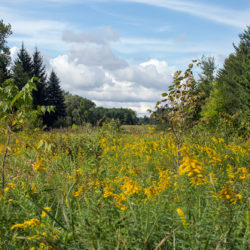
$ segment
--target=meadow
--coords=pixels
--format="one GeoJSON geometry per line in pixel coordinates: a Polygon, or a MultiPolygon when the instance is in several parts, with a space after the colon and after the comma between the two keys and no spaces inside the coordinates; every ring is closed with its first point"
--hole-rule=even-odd
{"type": "MultiPolygon", "coordinates": [[[[6,157],[6,185],[0,196],[0,249],[167,249],[248,249],[249,223],[249,200],[248,196],[249,178],[249,142],[240,138],[229,139],[203,132],[190,134],[185,137],[179,153],[180,164],[177,163],[178,148],[170,133],[156,130],[153,126],[138,126],[115,129],[107,124],[102,128],[86,127],[74,130],[34,131],[19,132],[12,136],[6,157]]],[[[2,159],[5,149],[6,135],[2,134],[0,138],[0,151],[2,159]]]]}

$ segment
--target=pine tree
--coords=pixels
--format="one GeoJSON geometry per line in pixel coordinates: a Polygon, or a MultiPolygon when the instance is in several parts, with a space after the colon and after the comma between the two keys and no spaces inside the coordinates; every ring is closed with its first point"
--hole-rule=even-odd
{"type": "Polygon", "coordinates": [[[24,86],[33,75],[32,59],[24,47],[24,46],[23,42],[22,45],[21,49],[18,53],[17,55],[17,59],[15,60],[14,65],[12,69],[13,71],[13,77],[15,81],[15,83],[18,87],[20,90],[24,86]]]}
{"type": "Polygon", "coordinates": [[[7,42],[6,40],[8,36],[12,34],[11,27],[11,25],[10,24],[6,25],[3,23],[3,20],[0,20],[0,86],[4,81],[10,77],[10,72],[8,68],[9,65],[11,60],[10,56],[10,52],[8,47],[7,46],[7,42]]]}
{"type": "Polygon", "coordinates": [[[51,127],[52,126],[57,126],[56,122],[60,119],[66,116],[66,109],[65,102],[63,94],[63,91],[61,90],[60,83],[59,79],[54,71],[52,71],[49,78],[47,90],[47,99],[46,104],[49,106],[54,106],[55,110],[55,112],[49,113],[47,113],[44,119],[44,123],[48,125],[47,126],[51,127]]]}
{"type": "Polygon", "coordinates": [[[201,59],[200,65],[202,72],[203,73],[199,74],[199,78],[197,88],[198,92],[202,94],[201,95],[202,100],[203,100],[208,97],[209,97],[210,93],[213,89],[213,82],[215,79],[214,74],[216,69],[215,65],[215,61],[213,57],[207,57],[203,56],[201,59]]]}
{"type": "Polygon", "coordinates": [[[46,72],[44,64],[43,66],[43,61],[42,57],[40,53],[36,47],[32,60],[32,76],[37,77],[39,78],[37,79],[39,80],[35,81],[37,89],[37,90],[33,92],[33,103],[36,108],[37,104],[41,106],[46,104],[46,72]]]}
{"type": "Polygon", "coordinates": [[[218,77],[219,89],[222,94],[224,101],[224,112],[232,115],[239,111],[244,112],[249,112],[250,104],[250,49],[250,26],[248,26],[246,30],[241,34],[239,35],[240,39],[240,42],[238,46],[234,46],[236,52],[232,54],[225,60],[223,69],[219,70],[218,77]]]}

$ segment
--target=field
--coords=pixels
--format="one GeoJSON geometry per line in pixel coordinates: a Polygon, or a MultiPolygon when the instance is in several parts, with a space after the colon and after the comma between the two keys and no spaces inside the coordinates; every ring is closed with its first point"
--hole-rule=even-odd
{"type": "MultiPolygon", "coordinates": [[[[250,150],[249,143],[241,138],[231,140],[198,132],[186,137],[180,149],[178,166],[178,147],[170,134],[147,126],[127,127],[119,131],[107,126],[103,128],[92,128],[88,127],[74,130],[60,130],[49,132],[20,132],[12,136],[5,161],[6,172],[4,192],[0,193],[0,249],[237,249],[241,250],[248,249],[249,223],[249,198],[248,200],[250,150]]],[[[4,157],[6,135],[0,135],[0,154],[4,157]]]]}

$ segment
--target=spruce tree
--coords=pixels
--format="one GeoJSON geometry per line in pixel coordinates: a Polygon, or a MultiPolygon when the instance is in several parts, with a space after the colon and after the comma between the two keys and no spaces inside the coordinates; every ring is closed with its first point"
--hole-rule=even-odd
{"type": "Polygon", "coordinates": [[[46,104],[46,72],[44,64],[43,66],[43,61],[42,57],[40,53],[36,48],[34,54],[33,52],[32,65],[32,76],[36,77],[39,79],[35,81],[37,89],[37,90],[33,92],[33,101],[34,107],[38,106],[39,105],[41,106],[46,104]]]}
{"type": "Polygon", "coordinates": [[[18,53],[17,55],[17,59],[15,60],[13,68],[12,67],[13,73],[13,77],[15,81],[15,83],[18,87],[20,90],[24,86],[33,75],[32,59],[31,58],[24,46],[23,42],[22,45],[21,49],[18,53]]]}
{"type": "Polygon", "coordinates": [[[214,57],[206,57],[204,56],[201,58],[200,67],[202,71],[200,75],[199,73],[199,79],[197,85],[197,90],[201,95],[201,99],[204,100],[204,99],[209,97],[210,93],[213,89],[213,83],[215,79],[214,74],[216,69],[214,57]]]}
{"type": "Polygon", "coordinates": [[[0,20],[0,86],[4,81],[10,77],[10,72],[8,68],[9,65],[11,60],[10,56],[10,52],[8,46],[7,47],[7,42],[6,40],[8,36],[12,34],[11,27],[11,25],[10,24],[6,25],[3,23],[3,20],[0,20]]]}
{"type": "Polygon", "coordinates": [[[231,115],[239,111],[243,112],[249,112],[250,104],[250,42],[250,26],[248,26],[246,30],[241,34],[239,35],[240,39],[240,42],[238,46],[234,45],[235,53],[232,54],[225,60],[223,69],[220,70],[218,74],[218,87],[223,96],[224,102],[224,106],[223,108],[225,112],[231,115]]]}
{"type": "Polygon", "coordinates": [[[63,94],[63,91],[61,90],[60,83],[59,79],[54,71],[52,71],[49,78],[47,85],[48,85],[47,90],[47,98],[46,102],[47,106],[54,106],[55,111],[51,113],[47,113],[44,119],[44,123],[49,127],[53,126],[57,126],[56,122],[60,119],[66,116],[66,109],[65,102],[63,94]]]}

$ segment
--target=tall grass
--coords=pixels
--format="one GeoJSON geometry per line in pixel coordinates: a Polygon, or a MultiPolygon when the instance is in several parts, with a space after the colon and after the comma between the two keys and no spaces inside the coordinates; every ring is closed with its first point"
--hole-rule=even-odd
{"type": "MultiPolygon", "coordinates": [[[[19,134],[12,140],[6,163],[7,183],[4,196],[0,197],[0,249],[7,249],[248,249],[249,219],[248,185],[249,181],[249,143],[242,140],[226,141],[222,138],[197,136],[187,137],[181,149],[181,164],[177,172],[177,147],[170,135],[155,131],[153,127],[136,128],[118,132],[107,127],[103,129],[90,129],[75,131],[38,132],[34,134],[19,134]]],[[[2,134],[0,145],[0,153],[5,139],[2,134]]]]}

